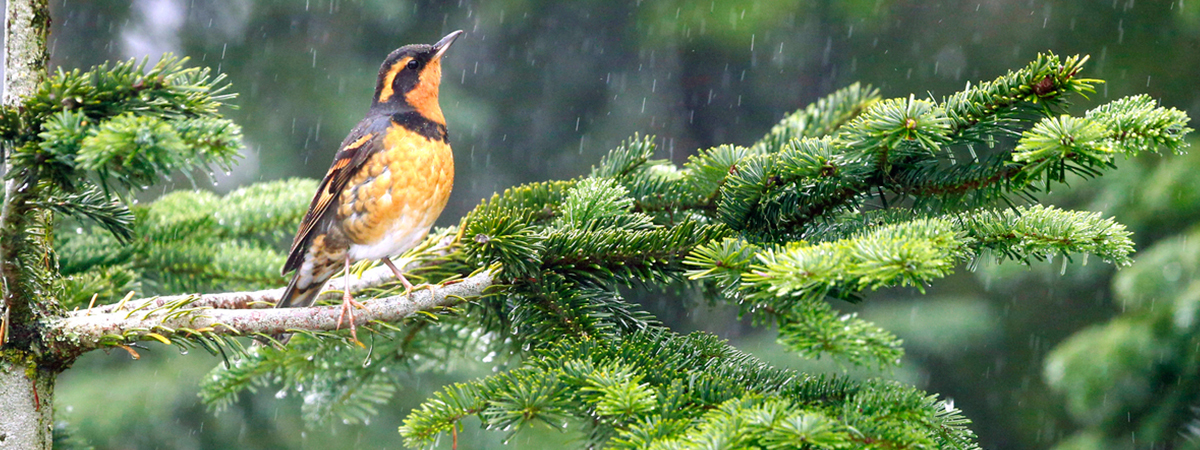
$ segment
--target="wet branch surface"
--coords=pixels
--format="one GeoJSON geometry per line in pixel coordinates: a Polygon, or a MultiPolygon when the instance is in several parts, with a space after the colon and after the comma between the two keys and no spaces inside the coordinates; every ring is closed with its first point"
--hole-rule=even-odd
{"type": "MultiPolygon", "coordinates": [[[[74,315],[58,321],[51,326],[57,334],[70,338],[79,349],[90,349],[102,347],[107,336],[137,336],[142,340],[151,339],[150,333],[168,338],[174,335],[185,338],[192,334],[191,330],[238,336],[261,334],[277,334],[289,331],[331,331],[348,327],[348,320],[338,324],[341,306],[317,306],[301,308],[259,309],[220,309],[209,306],[226,300],[235,305],[273,304],[282,289],[263,291],[209,295],[206,306],[197,306],[193,303],[188,303],[179,308],[149,308],[156,300],[142,303],[142,308],[133,310],[125,308],[111,312],[74,315]]],[[[361,326],[373,321],[395,322],[422,312],[453,306],[482,295],[487,288],[494,285],[491,271],[484,271],[444,286],[417,290],[408,295],[398,295],[364,301],[365,308],[354,312],[354,324],[361,326]]]]}

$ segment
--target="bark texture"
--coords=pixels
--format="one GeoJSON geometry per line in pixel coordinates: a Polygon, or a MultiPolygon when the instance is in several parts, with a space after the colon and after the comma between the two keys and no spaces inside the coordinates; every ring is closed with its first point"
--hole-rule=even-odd
{"type": "MultiPolygon", "coordinates": [[[[336,306],[268,309],[216,309],[209,307],[196,308],[191,304],[179,307],[162,305],[153,310],[149,308],[150,303],[143,303],[141,309],[133,310],[123,309],[107,313],[74,315],[51,325],[50,329],[58,341],[83,351],[101,347],[106,336],[121,336],[126,339],[142,340],[151,339],[150,333],[169,338],[175,337],[186,338],[191,333],[182,329],[199,330],[203,329],[222,334],[245,335],[256,333],[276,334],[291,330],[330,331],[348,326],[348,321],[338,322],[341,308],[336,306]]],[[[395,322],[423,311],[430,311],[459,304],[469,298],[481,296],[494,282],[490,272],[485,271],[443,287],[419,290],[409,294],[369,300],[364,303],[366,309],[354,311],[355,325],[363,325],[374,320],[395,322]]],[[[246,293],[216,294],[223,297],[251,299],[244,304],[274,303],[282,290],[266,290],[246,293]]]]}
{"type": "MultiPolygon", "coordinates": [[[[207,307],[218,309],[258,309],[273,308],[275,303],[282,295],[285,289],[281,287],[268,290],[190,295],[173,295],[139,299],[98,306],[89,309],[72,311],[70,316],[85,316],[108,313],[120,310],[129,311],[158,308],[182,300],[190,300],[188,308],[207,307]]],[[[395,279],[394,274],[385,266],[381,265],[364,271],[361,277],[352,277],[350,281],[350,292],[356,292],[369,288],[380,286],[395,279]]],[[[345,288],[345,277],[338,277],[327,281],[323,291],[339,291],[345,288]]],[[[340,292],[323,292],[317,299],[330,299],[340,297],[340,292]]],[[[403,266],[402,271],[406,273],[418,267],[417,263],[403,266]]],[[[442,248],[450,246],[448,241],[442,248]]]]}
{"type": "Polygon", "coordinates": [[[22,352],[7,349],[0,356],[0,418],[0,448],[9,449],[44,449],[48,450],[52,448],[53,408],[52,399],[56,373],[47,373],[39,368],[35,360],[22,352]]]}
{"type": "MultiPolygon", "coordinates": [[[[0,352],[0,448],[48,450],[52,448],[53,406],[53,388],[60,364],[44,364],[40,357],[30,351],[30,344],[37,339],[30,339],[30,308],[35,296],[26,288],[31,284],[23,272],[17,256],[27,238],[28,224],[31,220],[27,206],[33,187],[10,177],[5,183],[4,202],[0,210],[0,352]],[[19,342],[13,342],[13,333],[19,334],[19,342]]],[[[49,13],[47,0],[7,0],[5,8],[5,66],[3,102],[5,106],[18,106],[23,98],[31,94],[45,77],[48,58],[46,42],[49,32],[49,13]]],[[[6,159],[4,173],[11,176],[11,168],[6,159]]]]}

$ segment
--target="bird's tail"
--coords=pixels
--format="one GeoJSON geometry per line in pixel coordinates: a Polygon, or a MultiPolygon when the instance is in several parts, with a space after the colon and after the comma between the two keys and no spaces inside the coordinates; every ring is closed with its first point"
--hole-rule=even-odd
{"type": "Polygon", "coordinates": [[[291,307],[307,307],[312,305],[325,284],[323,279],[320,283],[313,282],[304,288],[298,287],[298,276],[293,276],[287,287],[279,300],[276,304],[276,308],[291,307]]]}
{"type": "MultiPolygon", "coordinates": [[[[326,279],[319,282],[309,283],[307,287],[302,288],[298,286],[298,282],[299,276],[294,276],[291,280],[276,305],[277,308],[294,307],[307,307],[312,305],[324,286],[326,279]]],[[[286,345],[291,337],[291,333],[279,333],[271,336],[282,345],[286,345]]]]}

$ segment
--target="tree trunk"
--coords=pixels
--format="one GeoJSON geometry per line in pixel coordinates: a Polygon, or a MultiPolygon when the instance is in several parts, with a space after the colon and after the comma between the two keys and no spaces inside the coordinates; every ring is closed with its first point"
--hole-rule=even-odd
{"type": "Polygon", "coordinates": [[[53,409],[52,398],[54,383],[57,373],[40,369],[35,359],[15,350],[5,350],[0,356],[0,428],[0,448],[25,449],[43,449],[48,450],[52,448],[53,409]]]}
{"type": "MultiPolygon", "coordinates": [[[[0,303],[0,448],[33,449],[51,450],[52,446],[53,410],[52,394],[56,377],[62,364],[48,364],[32,350],[39,338],[30,334],[34,295],[26,289],[30,282],[23,276],[15,257],[19,243],[25,239],[28,210],[23,203],[28,199],[30,188],[10,178],[5,182],[3,207],[0,212],[0,287],[3,291],[0,303]],[[17,325],[21,330],[20,336],[12,336],[17,325]]],[[[5,69],[3,102],[5,106],[17,106],[45,78],[48,53],[46,45],[50,22],[48,0],[7,0],[5,15],[5,69]]],[[[9,174],[11,167],[5,160],[4,174],[9,174]]]]}
{"type": "Polygon", "coordinates": [[[11,0],[6,2],[5,29],[5,75],[3,104],[11,106],[18,104],[22,99],[35,91],[38,84],[44,80],[49,56],[46,45],[50,23],[48,0],[11,0]]]}

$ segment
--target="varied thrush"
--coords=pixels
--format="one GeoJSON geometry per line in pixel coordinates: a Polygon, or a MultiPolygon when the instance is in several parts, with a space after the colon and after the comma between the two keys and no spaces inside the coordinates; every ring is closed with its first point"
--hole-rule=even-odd
{"type": "Polygon", "coordinates": [[[414,288],[390,259],[413,247],[423,240],[447,203],[454,179],[453,159],[444,118],[438,99],[442,72],[441,59],[450,46],[463,32],[459,29],[432,45],[407,45],[392,52],[381,66],[372,103],[366,115],[343,141],[301,224],[282,272],[296,271],[276,307],[310,306],[327,281],[344,266],[347,280],[339,323],[348,315],[352,335],[357,341],[352,307],[362,307],[349,292],[349,269],[352,262],[363,260],[380,260],[390,268],[409,293],[414,288]]]}

